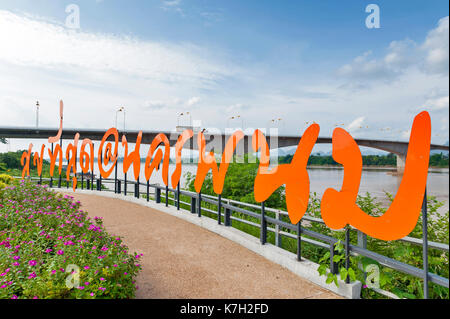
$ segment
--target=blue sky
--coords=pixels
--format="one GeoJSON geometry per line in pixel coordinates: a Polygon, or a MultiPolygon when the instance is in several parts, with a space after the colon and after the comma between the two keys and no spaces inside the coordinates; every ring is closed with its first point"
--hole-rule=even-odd
{"type": "Polygon", "coordinates": [[[41,106],[41,122],[43,126],[56,126],[57,101],[62,97],[66,106],[66,127],[111,127],[118,104],[127,108],[127,127],[137,129],[171,129],[177,124],[177,114],[188,111],[205,126],[222,129],[228,124],[238,126],[230,117],[240,115],[246,128],[267,127],[274,118],[282,118],[276,125],[283,134],[301,134],[308,122],[317,121],[321,126],[321,136],[330,136],[335,126],[345,127],[356,137],[407,140],[414,115],[425,109],[431,113],[433,124],[433,143],[448,142],[448,1],[254,1],[160,0],[144,1],[86,0],[80,1],[17,0],[0,2],[0,40],[7,51],[0,54],[0,125],[34,125],[34,113],[28,111],[39,98],[41,106]],[[374,2],[380,7],[381,29],[367,29],[365,6],[374,2]],[[80,8],[80,29],[72,30],[65,27],[66,6],[72,3],[80,8]]]}

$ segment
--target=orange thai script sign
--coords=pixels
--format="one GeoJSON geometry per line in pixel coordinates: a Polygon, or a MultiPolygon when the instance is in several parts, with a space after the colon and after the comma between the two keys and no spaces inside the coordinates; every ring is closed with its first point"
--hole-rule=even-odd
{"type": "MultiPolygon", "coordinates": [[[[329,188],[324,192],[321,202],[321,211],[323,220],[328,227],[335,230],[351,225],[369,236],[383,240],[396,240],[408,235],[414,228],[419,218],[427,181],[431,135],[431,122],[429,114],[424,111],[417,115],[413,121],[403,177],[397,193],[389,209],[381,216],[371,216],[362,211],[356,204],[362,173],[362,157],[359,147],[349,133],[341,128],[335,128],[332,137],[332,156],[335,161],[343,165],[344,171],[343,183],[340,190],[329,188]]],[[[252,137],[252,147],[255,152],[260,152],[260,162],[254,185],[254,197],[257,202],[264,202],[280,186],[285,185],[287,211],[292,224],[297,224],[302,218],[308,207],[310,184],[307,168],[308,159],[319,135],[320,128],[318,124],[312,124],[306,129],[299,142],[291,163],[278,165],[270,169],[270,150],[265,135],[259,130],[255,130],[252,137]]],[[[79,133],[75,135],[73,143],[68,144],[65,154],[58,143],[61,138],[63,126],[63,102],[60,101],[60,125],[57,136],[47,138],[53,147],[47,151],[50,158],[50,176],[53,177],[53,172],[58,158],[58,170],[61,175],[64,154],[68,162],[66,173],[66,178],[69,182],[72,171],[72,184],[75,192],[77,181],[77,164],[79,163],[82,173],[94,172],[94,145],[91,139],[83,139],[78,153],[79,133]]],[[[223,150],[220,166],[217,162],[213,152],[205,153],[205,138],[202,132],[197,134],[197,143],[199,154],[196,178],[194,184],[196,191],[200,192],[206,175],[212,170],[213,188],[217,195],[222,193],[228,167],[238,144],[245,136],[239,129],[230,136],[223,150]]],[[[162,163],[162,175],[164,184],[169,187],[170,142],[165,134],[160,133],[152,140],[145,162],[145,178],[148,182],[154,169],[159,170],[162,163]]],[[[119,148],[119,131],[115,128],[110,128],[103,136],[97,154],[97,166],[102,178],[108,178],[117,164],[119,148]]],[[[135,180],[139,178],[141,166],[140,151],[143,131],[139,131],[133,152],[129,150],[127,138],[122,134],[121,144],[124,150],[123,170],[126,174],[132,165],[135,180]]],[[[176,167],[170,178],[173,189],[178,186],[182,170],[181,151],[186,142],[195,137],[193,130],[186,130],[179,134],[175,147],[176,167]]],[[[41,147],[40,152],[32,153],[33,144],[30,143],[28,150],[23,153],[21,160],[23,168],[22,177],[29,176],[31,161],[41,176],[45,145],[41,147]]]]}

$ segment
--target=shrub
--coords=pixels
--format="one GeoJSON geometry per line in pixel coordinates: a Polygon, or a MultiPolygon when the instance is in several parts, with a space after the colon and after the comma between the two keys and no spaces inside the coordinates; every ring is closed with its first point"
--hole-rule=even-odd
{"type": "Polygon", "coordinates": [[[19,186],[7,187],[0,191],[0,298],[130,298],[134,297],[136,288],[134,280],[141,266],[137,262],[141,255],[127,253],[128,249],[122,242],[121,238],[109,235],[103,228],[101,218],[88,218],[86,212],[80,209],[80,202],[73,202],[73,197],[61,195],[47,189],[47,187],[21,182],[19,186]],[[75,282],[79,275],[79,285],[75,282]]]}
{"type": "Polygon", "coordinates": [[[11,185],[15,183],[13,182],[15,182],[13,177],[9,175],[4,174],[0,174],[0,182],[4,183],[6,185],[11,185]]]}

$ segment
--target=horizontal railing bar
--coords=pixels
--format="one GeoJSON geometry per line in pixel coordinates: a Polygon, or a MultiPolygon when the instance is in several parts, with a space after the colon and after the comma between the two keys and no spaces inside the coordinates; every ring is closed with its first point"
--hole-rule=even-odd
{"type": "Polygon", "coordinates": [[[255,218],[259,219],[262,217],[258,214],[238,207],[237,207],[224,203],[222,203],[222,207],[230,209],[231,211],[241,213],[255,218]]]}
{"type": "MultiPolygon", "coordinates": [[[[424,274],[423,270],[402,262],[396,260],[379,254],[357,246],[350,244],[349,247],[351,251],[358,253],[358,254],[372,259],[379,262],[380,264],[388,267],[414,276],[419,278],[423,278],[424,274]]],[[[429,272],[428,275],[430,281],[445,287],[449,288],[449,279],[445,278],[429,272]]]]}

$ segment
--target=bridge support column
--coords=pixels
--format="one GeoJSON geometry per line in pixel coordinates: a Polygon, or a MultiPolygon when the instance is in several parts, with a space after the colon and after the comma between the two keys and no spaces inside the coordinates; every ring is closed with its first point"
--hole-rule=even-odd
{"type": "Polygon", "coordinates": [[[397,172],[400,176],[401,175],[404,173],[406,158],[406,154],[398,154],[396,155],[397,159],[397,172]]]}

